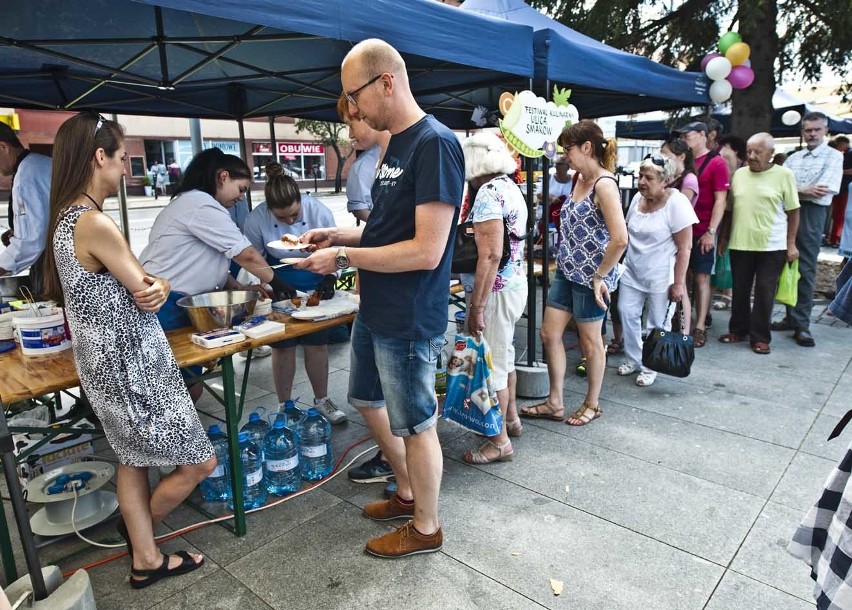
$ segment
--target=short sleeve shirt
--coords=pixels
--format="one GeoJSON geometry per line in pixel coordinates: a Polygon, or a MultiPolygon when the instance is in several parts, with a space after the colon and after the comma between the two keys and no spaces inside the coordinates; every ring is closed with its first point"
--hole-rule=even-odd
{"type": "Polygon", "coordinates": [[[733,210],[731,234],[729,248],[733,250],[762,252],[783,250],[787,249],[787,212],[800,207],[794,175],[788,168],[774,165],[762,172],[753,172],[747,167],[740,168],[735,174],[732,182],[733,210]]]}
{"type": "Polygon", "coordinates": [[[687,172],[683,177],[681,186],[681,190],[685,189],[689,189],[693,191],[693,195],[689,200],[691,205],[695,207],[700,191],[700,187],[697,176],[691,172],[687,172]]]}
{"type": "MultiPolygon", "coordinates": [[[[475,223],[498,219],[506,221],[510,236],[524,236],[527,219],[527,211],[524,199],[518,186],[506,175],[495,178],[482,186],[477,192],[469,219],[475,223]]],[[[523,268],[524,254],[524,242],[510,238],[510,257],[503,269],[499,270],[492,287],[492,292],[526,289],[527,281],[523,268]]],[[[462,274],[461,280],[466,292],[473,292],[475,274],[462,274]]]]}
{"type": "Polygon", "coordinates": [[[695,223],[698,219],[687,197],[673,188],[664,207],[649,213],[640,211],[639,203],[642,198],[640,194],[635,195],[629,207],[626,219],[628,231],[628,246],[621,283],[645,292],[656,293],[665,292],[674,281],[674,267],[677,250],[673,235],[695,223]]]}
{"type": "Polygon", "coordinates": [[[347,210],[351,212],[358,210],[372,210],[373,204],[371,194],[372,185],[376,175],[376,171],[382,146],[376,145],[360,153],[350,168],[346,184],[347,210]]]}
{"type": "MultiPolygon", "coordinates": [[[[693,232],[694,237],[701,237],[708,229],[715,201],[715,194],[721,191],[728,192],[730,185],[727,164],[721,156],[716,155],[711,158],[698,178],[699,190],[697,199],[694,207],[698,220],[693,232]]],[[[703,155],[695,159],[695,168],[701,168],[707,155],[703,155]]]]}
{"type": "Polygon", "coordinates": [[[825,142],[812,150],[805,149],[792,153],[785,161],[784,166],[792,171],[795,177],[797,188],[814,184],[826,185],[828,191],[824,196],[817,198],[813,197],[806,199],[814,204],[826,206],[830,205],[834,195],[839,193],[842,180],[843,155],[825,142]]]}
{"type": "Polygon", "coordinates": [[[360,321],[378,335],[410,340],[430,339],[446,332],[451,260],[457,220],[463,194],[464,178],[464,160],[461,147],[456,135],[431,115],[427,115],[406,130],[391,137],[372,189],[373,209],[361,237],[361,247],[378,247],[413,239],[415,232],[415,212],[418,205],[433,202],[442,202],[456,208],[452,224],[441,260],[435,269],[388,273],[360,270],[361,296],[360,321]]]}
{"type": "Polygon", "coordinates": [[[228,210],[206,192],[193,190],[178,195],[157,216],[150,231],[149,242],[140,255],[140,263],[148,273],[169,280],[174,291],[192,295],[223,288],[227,280],[230,260],[252,245],[230,217],[228,210]]]}

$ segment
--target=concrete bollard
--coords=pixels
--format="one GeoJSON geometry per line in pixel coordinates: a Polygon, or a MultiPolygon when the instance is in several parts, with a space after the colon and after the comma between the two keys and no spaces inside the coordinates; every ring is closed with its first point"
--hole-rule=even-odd
{"type": "Polygon", "coordinates": [[[529,366],[516,363],[517,383],[516,393],[518,397],[531,398],[540,398],[547,397],[549,393],[549,379],[547,371],[546,364],[541,362],[534,362],[533,366],[529,366]]]}
{"type": "MultiPolygon", "coordinates": [[[[88,573],[84,570],[79,570],[64,582],[59,568],[55,566],[46,566],[42,571],[48,595],[46,599],[22,606],[36,610],[96,610],[96,604],[88,573]]],[[[25,575],[10,585],[4,591],[10,602],[14,603],[26,593],[33,591],[29,575],[25,575]]]]}

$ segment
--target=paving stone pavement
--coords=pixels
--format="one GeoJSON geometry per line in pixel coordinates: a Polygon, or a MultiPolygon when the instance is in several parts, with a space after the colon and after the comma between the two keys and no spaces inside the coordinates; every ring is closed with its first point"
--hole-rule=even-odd
{"type": "MultiPolygon", "coordinates": [[[[796,610],[814,607],[808,568],[785,552],[786,543],[848,443],[852,430],[828,444],[827,433],[850,406],[852,330],[843,325],[813,324],[816,349],[799,348],[785,333],[775,333],[771,356],[754,355],[746,345],[724,345],[715,340],[726,331],[727,312],[716,312],[707,346],[698,350],[692,375],[685,379],[661,377],[647,389],[615,374],[620,356],[609,359],[602,396],[603,416],[584,429],[549,421],[524,421],[524,436],[514,440],[515,459],[510,462],[475,467],[463,463],[460,455],[481,440],[450,422],[438,423],[445,461],[440,510],[446,538],[441,552],[391,562],[364,554],[363,542],[391,528],[363,518],[360,508],[381,496],[382,485],[354,485],[343,474],[317,490],[248,518],[248,536],[237,538],[220,526],[208,526],[165,544],[167,550],[183,548],[204,553],[207,565],[193,574],[165,581],[140,592],[126,584],[130,564],[126,557],[89,569],[99,609],[187,609],[522,608],[693,610],[796,610]],[[565,583],[561,596],[553,595],[551,578],[565,583]]],[[[362,418],[346,402],[349,344],[331,345],[329,394],[350,415],[349,423],[334,428],[334,450],[338,453],[367,434],[362,418]]],[[[41,549],[42,563],[58,562],[64,571],[92,563],[114,553],[69,538],[41,549]]],[[[274,407],[269,358],[252,362],[246,414],[256,406],[274,407]]],[[[565,398],[569,410],[580,405],[586,382],[573,374],[577,336],[566,333],[569,361],[565,398]]],[[[204,519],[198,512],[184,504],[159,527],[163,534],[204,519]]],[[[112,523],[88,530],[91,539],[117,541],[112,523]]],[[[307,403],[313,396],[301,366],[294,393],[307,403]]],[[[221,414],[221,407],[205,396],[199,406],[210,414],[221,414]]],[[[516,344],[525,345],[526,329],[523,321],[516,330],[516,344]]]]}

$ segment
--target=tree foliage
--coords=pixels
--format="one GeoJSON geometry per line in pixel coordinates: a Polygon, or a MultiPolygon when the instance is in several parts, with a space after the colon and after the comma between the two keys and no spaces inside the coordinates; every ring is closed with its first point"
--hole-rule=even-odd
{"type": "Polygon", "coordinates": [[[787,76],[800,77],[807,81],[815,81],[824,75],[825,69],[835,70],[842,78],[840,91],[848,102],[852,97],[852,16],[852,0],[598,0],[594,2],[579,2],[575,0],[530,0],[532,4],[568,26],[614,47],[640,54],[681,69],[698,70],[700,61],[705,54],[714,50],[720,33],[736,29],[752,47],[752,66],[758,79],[747,92],[735,92],[733,101],[735,125],[744,123],[743,111],[761,123],[750,132],[766,129],[771,111],[771,98],[776,82],[787,76]]]}
{"type": "Polygon", "coordinates": [[[335,193],[342,191],[342,172],[346,160],[354,151],[348,144],[348,140],[341,135],[347,128],[345,124],[326,121],[311,120],[305,119],[298,119],[295,124],[296,132],[299,133],[306,131],[322,142],[324,145],[332,147],[336,154],[338,162],[335,177],[335,193]],[[343,148],[349,148],[344,156],[343,148]]]}

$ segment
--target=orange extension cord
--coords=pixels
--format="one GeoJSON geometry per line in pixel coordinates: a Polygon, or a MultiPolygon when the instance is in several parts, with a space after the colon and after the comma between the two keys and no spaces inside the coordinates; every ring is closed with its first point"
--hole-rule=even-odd
{"type": "MultiPolygon", "coordinates": [[[[378,447],[372,446],[356,455],[342,468],[340,466],[347,454],[355,447],[371,439],[371,436],[365,436],[348,446],[339,457],[330,475],[323,479],[307,486],[294,493],[279,499],[273,502],[245,512],[249,514],[268,509],[307,493],[331,480],[360,457],[378,447]]],[[[216,518],[191,525],[154,539],[158,542],[164,542],[211,524],[231,519],[234,514],[227,514],[216,518]]],[[[67,578],[80,569],[88,570],[105,564],[128,555],[127,550],[111,556],[74,569],[63,572],[63,578],[67,578]]],[[[78,536],[87,541],[78,531],[78,536]]],[[[73,521],[73,508],[72,510],[72,523],[73,521]]]]}

